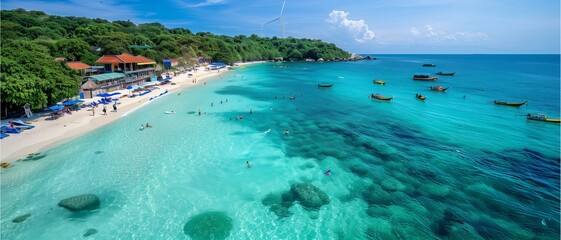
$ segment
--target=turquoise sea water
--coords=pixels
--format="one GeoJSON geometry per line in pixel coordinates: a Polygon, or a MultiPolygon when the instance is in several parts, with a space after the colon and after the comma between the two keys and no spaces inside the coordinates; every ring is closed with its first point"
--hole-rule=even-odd
{"type": "Polygon", "coordinates": [[[273,63],[253,65],[222,74],[222,80],[182,91],[183,95],[169,94],[103,128],[42,152],[45,157],[35,161],[16,162],[15,167],[1,171],[1,239],[80,239],[88,228],[98,230],[90,239],[188,239],[187,234],[214,233],[216,237],[228,235],[227,239],[559,239],[560,209],[560,125],[526,120],[525,113],[544,113],[557,119],[560,114],[560,55],[379,55],[377,61],[326,63],[273,63]],[[98,209],[89,212],[73,213],[56,205],[63,198],[89,193],[97,195],[102,203],[98,209]],[[434,73],[439,71],[456,72],[454,77],[440,76],[436,82],[412,81],[414,73],[434,73]],[[222,223],[184,228],[187,222],[200,215],[213,217],[222,223]],[[520,108],[494,105],[495,100],[529,101],[520,108]],[[372,92],[395,97],[390,103],[368,99],[372,92]],[[450,87],[445,93],[429,91],[431,85],[450,87]],[[24,222],[14,223],[12,219],[23,214],[31,214],[24,222]],[[333,88],[317,89],[317,83],[334,83],[333,88]],[[154,127],[139,132],[139,126],[149,121],[154,127]],[[385,79],[386,86],[374,84],[373,79],[385,79]],[[427,101],[416,100],[415,93],[426,95],[427,101]],[[424,63],[438,64],[435,68],[420,67],[424,63]],[[177,114],[163,114],[172,109],[177,114]],[[323,175],[329,168],[331,176],[323,175]]]}

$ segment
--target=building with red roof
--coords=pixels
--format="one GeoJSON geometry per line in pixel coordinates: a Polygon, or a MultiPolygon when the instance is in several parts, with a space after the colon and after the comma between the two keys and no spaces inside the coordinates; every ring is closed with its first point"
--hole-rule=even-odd
{"type": "Polygon", "coordinates": [[[66,62],[67,66],[72,69],[75,70],[81,70],[90,69],[91,67],[91,66],[80,61],[75,61],[77,62],[66,62]]]}
{"type": "Polygon", "coordinates": [[[156,63],[155,61],[140,55],[136,56],[130,54],[124,53],[119,55],[105,55],[99,58],[96,62],[97,63],[103,64],[103,70],[104,74],[95,75],[84,79],[84,82],[91,81],[98,85],[101,92],[105,92],[121,90],[130,85],[137,85],[150,80],[155,76],[155,67],[156,63]]]}

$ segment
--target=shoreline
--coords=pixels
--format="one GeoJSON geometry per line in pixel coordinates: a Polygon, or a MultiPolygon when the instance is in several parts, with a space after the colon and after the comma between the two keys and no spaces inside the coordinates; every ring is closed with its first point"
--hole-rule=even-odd
{"type": "MultiPolygon", "coordinates": [[[[134,98],[124,97],[119,99],[117,112],[113,112],[111,106],[107,106],[107,115],[102,115],[102,106],[97,106],[94,117],[87,108],[83,108],[76,112],[74,112],[70,115],[66,114],[61,118],[54,120],[49,120],[49,115],[45,113],[41,116],[30,119],[23,118],[22,121],[31,121],[35,128],[21,132],[20,134],[12,134],[8,137],[0,140],[0,162],[12,163],[33,153],[36,153],[55,145],[64,143],[72,139],[104,126],[145,106],[149,103],[151,97],[157,96],[161,93],[167,90],[168,94],[176,92],[184,89],[202,85],[209,80],[218,80],[221,78],[212,78],[222,74],[218,71],[205,71],[203,67],[199,67],[197,72],[192,72],[181,74],[173,78],[171,82],[176,84],[157,85],[158,89],[154,90],[150,93],[143,96],[138,96],[134,98]],[[194,74],[189,78],[188,74],[194,74]],[[196,79],[196,83],[192,82],[196,79]]],[[[239,66],[260,63],[260,62],[256,62],[236,63],[235,66],[239,66]]],[[[97,100],[97,98],[83,99],[86,103],[97,100]]],[[[228,68],[223,68],[222,73],[229,72],[228,68]]],[[[8,121],[14,119],[6,119],[3,123],[8,121]]],[[[126,89],[121,91],[126,93],[126,89]]]]}

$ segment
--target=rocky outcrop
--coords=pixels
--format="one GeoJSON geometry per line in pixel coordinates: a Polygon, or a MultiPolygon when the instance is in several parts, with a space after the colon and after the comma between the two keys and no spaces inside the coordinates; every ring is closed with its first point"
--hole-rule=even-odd
{"type": "Polygon", "coordinates": [[[89,229],[88,229],[84,232],[83,237],[87,237],[95,234],[99,231],[96,229],[91,228],[89,229]]]}
{"type": "Polygon", "coordinates": [[[299,183],[291,185],[291,191],[303,207],[309,210],[318,210],[324,205],[329,204],[330,200],[327,194],[323,191],[316,187],[310,183],[299,183]]]}
{"type": "Polygon", "coordinates": [[[25,215],[21,215],[13,219],[12,222],[17,223],[19,223],[25,221],[29,216],[30,218],[31,214],[23,214],[25,215]]]}
{"type": "Polygon", "coordinates": [[[229,236],[231,231],[233,227],[232,223],[232,219],[226,215],[226,213],[214,211],[211,211],[202,213],[191,218],[184,226],[184,233],[190,237],[194,240],[203,240],[212,239],[214,240],[225,239],[229,236]]]}
{"type": "Polygon", "coordinates": [[[92,194],[85,194],[83,195],[75,196],[61,200],[58,204],[61,207],[63,207],[71,211],[76,212],[92,210],[97,209],[100,205],[100,201],[98,197],[96,195],[92,194]]]}

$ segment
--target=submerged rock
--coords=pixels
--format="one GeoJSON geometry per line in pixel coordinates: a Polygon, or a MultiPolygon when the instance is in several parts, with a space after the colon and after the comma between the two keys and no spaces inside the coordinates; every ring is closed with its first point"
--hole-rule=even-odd
{"type": "Polygon", "coordinates": [[[87,237],[95,234],[99,231],[96,229],[91,228],[89,229],[88,229],[84,232],[83,237],[87,237]]]}
{"type": "Polygon", "coordinates": [[[389,191],[401,191],[405,189],[405,186],[400,182],[394,178],[392,178],[390,177],[383,181],[382,181],[381,185],[384,190],[389,191]]]}
{"type": "Polygon", "coordinates": [[[21,215],[13,219],[12,222],[17,223],[19,223],[25,221],[29,216],[30,218],[31,214],[23,214],[25,215],[21,215]]]}
{"type": "Polygon", "coordinates": [[[309,210],[318,210],[324,205],[329,204],[330,200],[327,194],[323,191],[316,187],[310,183],[299,183],[291,185],[291,192],[295,195],[297,199],[303,207],[309,210]]]}
{"type": "Polygon", "coordinates": [[[34,161],[39,160],[47,156],[46,154],[34,153],[32,153],[27,156],[27,157],[22,160],[25,161],[34,161]]]}
{"type": "Polygon", "coordinates": [[[379,185],[375,184],[374,184],[364,191],[362,195],[363,199],[368,203],[374,205],[379,205],[384,206],[391,205],[392,203],[392,198],[390,194],[382,189],[379,185]]]}
{"type": "Polygon", "coordinates": [[[1,164],[0,162],[0,167],[5,168],[9,168],[13,166],[11,163],[6,162],[2,162],[1,164]]]}
{"type": "Polygon", "coordinates": [[[195,216],[186,223],[184,227],[184,233],[190,237],[194,240],[226,239],[230,234],[230,232],[233,227],[232,223],[232,219],[222,212],[213,211],[209,211],[195,216]]]}
{"type": "Polygon", "coordinates": [[[262,200],[262,204],[266,206],[269,206],[269,210],[274,213],[280,218],[287,217],[291,216],[292,214],[289,209],[292,206],[295,199],[292,193],[290,192],[285,192],[281,194],[274,194],[270,193],[262,200]]]}
{"type": "Polygon", "coordinates": [[[57,204],[61,207],[63,207],[71,211],[76,212],[82,211],[93,210],[98,208],[100,204],[100,200],[99,199],[96,195],[92,194],[83,194],[85,195],[81,195],[68,198],[62,200],[57,204]]]}

